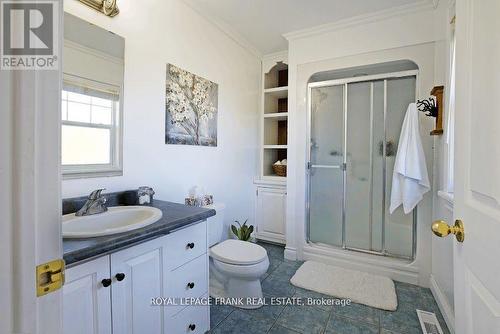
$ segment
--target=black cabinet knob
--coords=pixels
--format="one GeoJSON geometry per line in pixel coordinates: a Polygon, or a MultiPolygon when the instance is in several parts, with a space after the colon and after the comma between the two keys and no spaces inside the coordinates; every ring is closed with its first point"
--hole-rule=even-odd
{"type": "Polygon", "coordinates": [[[109,287],[111,285],[112,281],[112,280],[108,278],[106,279],[102,279],[102,281],[101,282],[104,287],[109,287]]]}
{"type": "Polygon", "coordinates": [[[120,281],[124,280],[125,276],[125,274],[123,273],[117,273],[115,276],[116,280],[119,281],[120,281]]]}
{"type": "Polygon", "coordinates": [[[193,282],[191,282],[186,285],[191,289],[193,289],[195,285],[195,283],[193,282]]]}
{"type": "Polygon", "coordinates": [[[192,241],[191,243],[188,243],[187,246],[188,248],[193,249],[195,245],[192,241]]]}
{"type": "Polygon", "coordinates": [[[196,327],[196,325],[195,324],[191,324],[187,327],[192,331],[194,331],[196,327]]]}

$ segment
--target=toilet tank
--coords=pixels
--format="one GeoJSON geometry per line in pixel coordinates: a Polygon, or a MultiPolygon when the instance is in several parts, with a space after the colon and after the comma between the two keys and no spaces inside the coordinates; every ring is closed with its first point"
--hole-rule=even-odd
{"type": "Polygon", "coordinates": [[[225,239],[226,239],[227,233],[224,223],[224,217],[225,205],[222,203],[216,203],[204,207],[207,208],[216,210],[216,215],[211,217],[207,218],[207,225],[208,231],[209,247],[210,247],[220,242],[225,239]]]}

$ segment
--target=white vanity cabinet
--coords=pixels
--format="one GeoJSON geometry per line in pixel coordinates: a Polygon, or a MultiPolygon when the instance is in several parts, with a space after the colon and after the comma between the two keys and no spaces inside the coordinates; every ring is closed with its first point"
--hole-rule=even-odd
{"type": "Polygon", "coordinates": [[[163,333],[163,307],[151,306],[151,298],[158,297],[167,297],[162,294],[165,284],[166,268],[165,263],[168,259],[165,238],[158,238],[118,252],[110,255],[111,261],[111,277],[113,333],[131,334],[136,333],[163,333]]]}
{"type": "Polygon", "coordinates": [[[256,196],[256,232],[255,234],[258,239],[284,244],[286,241],[286,227],[285,223],[286,209],[286,189],[283,187],[257,187],[256,196]]]}
{"type": "Polygon", "coordinates": [[[64,313],[63,318],[64,333],[97,333],[101,334],[114,333],[124,334],[143,333],[159,334],[194,333],[204,333],[209,330],[209,305],[183,306],[160,306],[152,305],[152,298],[205,298],[208,294],[208,266],[207,229],[206,222],[201,222],[179,230],[165,236],[151,240],[67,269],[66,274],[66,282],[63,288],[64,313]]]}
{"type": "Polygon", "coordinates": [[[108,255],[100,258],[84,263],[66,270],[65,283],[63,289],[63,333],[80,334],[112,334],[111,311],[111,291],[110,287],[103,287],[101,281],[110,277],[110,259],[108,255]]]}

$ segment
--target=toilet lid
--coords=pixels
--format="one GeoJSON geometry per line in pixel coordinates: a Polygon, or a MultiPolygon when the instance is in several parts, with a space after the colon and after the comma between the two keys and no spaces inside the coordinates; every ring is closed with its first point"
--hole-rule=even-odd
{"type": "Polygon", "coordinates": [[[264,260],[267,256],[266,250],[261,246],[250,242],[233,239],[228,239],[210,248],[210,254],[213,258],[225,263],[232,264],[249,265],[258,263],[264,260]]]}

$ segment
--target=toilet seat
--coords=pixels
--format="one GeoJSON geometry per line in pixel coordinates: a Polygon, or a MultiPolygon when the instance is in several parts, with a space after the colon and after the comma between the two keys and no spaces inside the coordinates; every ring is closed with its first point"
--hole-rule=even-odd
{"type": "Polygon", "coordinates": [[[263,261],[267,258],[267,251],[261,246],[250,242],[233,239],[228,239],[210,248],[210,256],[219,261],[227,264],[240,265],[251,265],[259,263],[263,261]]]}

